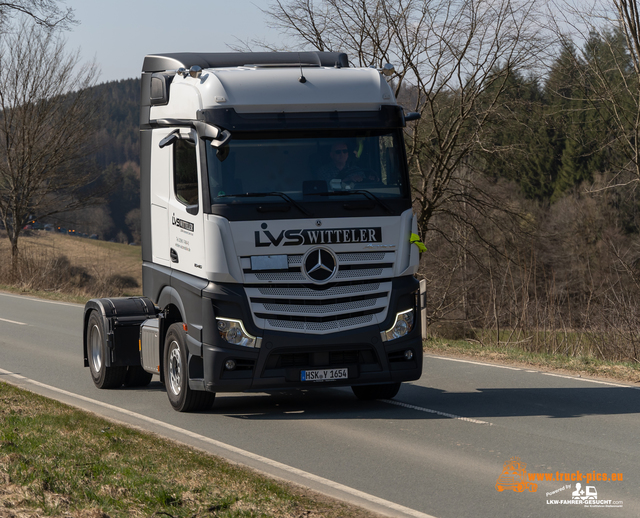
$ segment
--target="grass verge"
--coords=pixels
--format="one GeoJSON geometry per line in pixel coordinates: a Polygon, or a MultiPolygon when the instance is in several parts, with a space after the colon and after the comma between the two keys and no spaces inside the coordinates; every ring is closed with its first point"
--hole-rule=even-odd
{"type": "Polygon", "coordinates": [[[197,450],[136,430],[112,423],[96,416],[0,382],[0,518],[58,516],[78,518],[185,517],[193,518],[206,517],[373,517],[373,513],[279,482],[197,450]]]}
{"type": "Polygon", "coordinates": [[[430,338],[422,342],[424,352],[457,357],[472,358],[490,362],[495,362],[523,366],[528,366],[546,370],[558,371],[575,375],[603,378],[630,383],[640,384],[640,365],[636,363],[604,361],[591,357],[580,356],[574,357],[557,354],[537,353],[529,352],[515,346],[501,345],[483,345],[475,341],[459,340],[449,340],[441,338],[430,338]]]}

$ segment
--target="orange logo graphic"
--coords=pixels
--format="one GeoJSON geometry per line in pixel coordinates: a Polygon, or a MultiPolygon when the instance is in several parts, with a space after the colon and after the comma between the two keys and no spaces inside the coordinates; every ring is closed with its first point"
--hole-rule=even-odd
{"type": "Polygon", "coordinates": [[[503,470],[501,474],[498,478],[495,485],[497,491],[501,492],[505,490],[512,490],[515,492],[524,492],[526,488],[530,492],[537,492],[537,484],[530,482],[528,479],[526,468],[526,463],[522,462],[519,457],[511,457],[511,459],[505,462],[503,466],[503,470]]]}

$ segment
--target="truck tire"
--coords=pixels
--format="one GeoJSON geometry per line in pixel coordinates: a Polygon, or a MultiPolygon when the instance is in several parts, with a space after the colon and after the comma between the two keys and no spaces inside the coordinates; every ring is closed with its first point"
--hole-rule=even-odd
{"type": "Polygon", "coordinates": [[[108,353],[102,322],[97,313],[92,310],[87,323],[87,353],[91,375],[94,383],[99,389],[109,389],[118,388],[123,384],[127,371],[127,367],[116,366],[110,367],[106,367],[106,360],[108,353]]]}
{"type": "Polygon", "coordinates": [[[169,327],[165,341],[164,356],[164,373],[165,385],[170,403],[175,410],[181,412],[186,412],[204,410],[209,408],[214,404],[215,393],[190,390],[188,379],[186,334],[180,322],[169,327]]]}
{"type": "Polygon", "coordinates": [[[363,400],[390,399],[394,398],[400,389],[401,383],[397,381],[397,383],[368,385],[355,385],[351,387],[353,392],[358,399],[363,400]]]}
{"type": "Polygon", "coordinates": [[[148,386],[152,379],[153,374],[146,371],[140,366],[128,366],[124,382],[125,387],[143,387],[148,386]]]}

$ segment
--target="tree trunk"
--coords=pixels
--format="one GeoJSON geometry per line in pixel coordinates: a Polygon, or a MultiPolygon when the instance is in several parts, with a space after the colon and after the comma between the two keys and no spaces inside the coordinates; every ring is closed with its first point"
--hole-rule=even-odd
{"type": "Polygon", "coordinates": [[[18,279],[19,275],[19,260],[18,237],[17,233],[14,235],[10,235],[9,237],[11,244],[11,271],[10,273],[12,282],[18,279]]]}

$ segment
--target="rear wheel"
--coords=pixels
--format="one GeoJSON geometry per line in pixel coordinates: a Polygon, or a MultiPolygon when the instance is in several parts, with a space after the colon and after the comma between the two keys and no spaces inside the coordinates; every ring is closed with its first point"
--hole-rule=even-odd
{"type": "Polygon", "coordinates": [[[188,378],[186,334],[181,323],[170,325],[165,341],[164,358],[164,373],[165,385],[170,403],[174,409],[180,412],[185,412],[203,410],[209,408],[213,405],[215,397],[214,393],[202,391],[195,391],[189,388],[188,378]]]}
{"type": "Polygon", "coordinates": [[[152,379],[153,374],[146,371],[140,366],[129,366],[127,370],[124,382],[125,387],[143,387],[149,385],[152,379]]]}
{"type": "Polygon", "coordinates": [[[369,385],[355,385],[351,387],[353,392],[358,399],[363,400],[390,399],[396,396],[402,383],[398,382],[396,383],[369,385]]]}
{"type": "Polygon", "coordinates": [[[106,360],[108,353],[107,346],[101,320],[96,312],[92,310],[87,323],[87,352],[90,370],[93,381],[96,386],[101,389],[107,389],[118,388],[123,384],[127,371],[127,367],[114,366],[110,367],[106,367],[106,360]]]}

